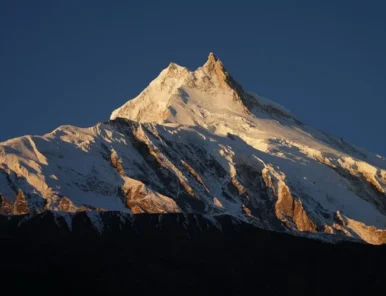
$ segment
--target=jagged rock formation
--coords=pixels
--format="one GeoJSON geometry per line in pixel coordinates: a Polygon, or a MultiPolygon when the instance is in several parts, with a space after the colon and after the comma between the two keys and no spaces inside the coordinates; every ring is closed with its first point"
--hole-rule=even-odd
{"type": "Polygon", "coordinates": [[[315,130],[301,122],[286,109],[273,102],[245,90],[229,74],[219,59],[210,54],[206,63],[195,71],[171,63],[145,90],[112,113],[111,120],[88,128],[63,126],[44,136],[27,136],[0,143],[0,212],[7,214],[39,213],[44,211],[89,212],[98,216],[103,211],[119,211],[129,213],[196,213],[214,216],[226,214],[245,222],[265,229],[288,232],[297,235],[319,236],[329,233],[377,244],[386,243],[386,159],[315,130]]]}

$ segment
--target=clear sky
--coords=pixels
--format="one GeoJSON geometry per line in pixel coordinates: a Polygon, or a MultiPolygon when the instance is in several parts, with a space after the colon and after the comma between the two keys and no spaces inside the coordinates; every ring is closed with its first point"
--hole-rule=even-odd
{"type": "Polygon", "coordinates": [[[38,1],[14,1],[0,1],[0,141],[26,134],[44,134],[63,124],[70,124],[85,127],[109,119],[111,111],[135,96],[172,61],[192,69],[202,66],[211,50],[221,59],[232,76],[247,89],[269,98],[287,107],[304,122],[369,150],[386,156],[386,1],[294,1],[241,1],[182,1],[79,1],[38,1]]]}

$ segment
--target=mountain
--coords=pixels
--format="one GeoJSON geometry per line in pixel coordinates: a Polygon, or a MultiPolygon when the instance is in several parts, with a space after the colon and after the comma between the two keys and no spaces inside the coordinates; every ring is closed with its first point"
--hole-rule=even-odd
{"type": "Polygon", "coordinates": [[[386,159],[319,131],[303,123],[284,107],[246,90],[231,77],[219,59],[210,54],[205,64],[194,72],[172,63],[137,96],[113,112],[109,120],[89,128],[62,126],[44,136],[25,136],[0,143],[0,212],[9,216],[36,217],[49,210],[63,219],[72,228],[74,213],[83,212],[95,228],[102,231],[108,226],[101,217],[105,211],[118,211],[120,215],[149,214],[200,215],[218,225],[217,218],[224,215],[258,228],[335,242],[343,239],[378,244],[386,243],[386,159]]]}

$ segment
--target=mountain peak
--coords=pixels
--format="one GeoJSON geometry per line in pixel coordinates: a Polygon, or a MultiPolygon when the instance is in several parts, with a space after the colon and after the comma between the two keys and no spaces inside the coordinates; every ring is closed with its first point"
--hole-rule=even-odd
{"type": "Polygon", "coordinates": [[[173,62],[171,62],[166,69],[165,69],[161,72],[159,76],[162,77],[167,76],[171,77],[175,77],[179,76],[184,75],[190,72],[187,68],[179,65],[173,62]]]}
{"type": "Polygon", "coordinates": [[[175,78],[179,79],[181,84],[182,84],[188,81],[194,80],[197,82],[202,78],[210,80],[214,85],[221,86],[230,86],[232,80],[229,74],[226,70],[223,64],[219,58],[215,56],[214,52],[210,52],[207,60],[204,65],[200,67],[194,71],[190,71],[188,68],[184,67],[172,62],[168,65],[153,82],[165,85],[171,84],[169,80],[170,77],[175,84],[175,78]]]}
{"type": "Polygon", "coordinates": [[[221,80],[223,80],[229,76],[229,75],[225,69],[223,64],[219,58],[217,58],[213,52],[210,52],[207,60],[203,66],[198,68],[197,70],[192,72],[187,68],[179,65],[173,62],[170,63],[167,68],[162,71],[160,75],[162,77],[168,76],[170,77],[181,76],[189,73],[194,74],[204,69],[205,75],[209,77],[216,76],[221,80]]]}
{"type": "Polygon", "coordinates": [[[208,57],[208,61],[215,62],[217,62],[219,60],[215,55],[213,52],[210,52],[208,57]]]}
{"type": "Polygon", "coordinates": [[[220,59],[219,59],[211,52],[210,51],[207,62],[204,64],[203,69],[205,69],[208,75],[208,76],[212,76],[213,74],[218,77],[219,81],[225,81],[229,76],[229,75],[225,69],[223,64],[220,59]]]}
{"type": "Polygon", "coordinates": [[[172,62],[150,83],[148,87],[135,98],[127,102],[112,113],[110,119],[124,118],[141,122],[174,123],[189,125],[198,125],[210,129],[214,124],[214,119],[223,120],[224,110],[232,110],[232,114],[241,117],[259,112],[268,113],[287,118],[292,117],[289,113],[275,103],[260,98],[244,90],[242,86],[235,81],[225,68],[220,59],[210,52],[204,65],[192,72],[187,68],[172,62]]]}

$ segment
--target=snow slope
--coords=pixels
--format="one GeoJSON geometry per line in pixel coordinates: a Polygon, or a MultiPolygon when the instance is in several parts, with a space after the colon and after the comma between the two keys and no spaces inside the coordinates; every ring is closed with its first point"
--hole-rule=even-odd
{"type": "Polygon", "coordinates": [[[233,79],[214,55],[210,54],[206,63],[195,71],[171,63],[142,93],[113,112],[110,121],[88,128],[63,126],[44,136],[27,136],[0,143],[0,191],[3,213],[19,214],[46,210],[61,211],[117,210],[132,213],[202,213],[210,216],[228,214],[266,229],[291,232],[295,234],[328,232],[360,239],[375,244],[386,243],[386,159],[316,130],[302,123],[284,107],[245,90],[233,79]]]}

